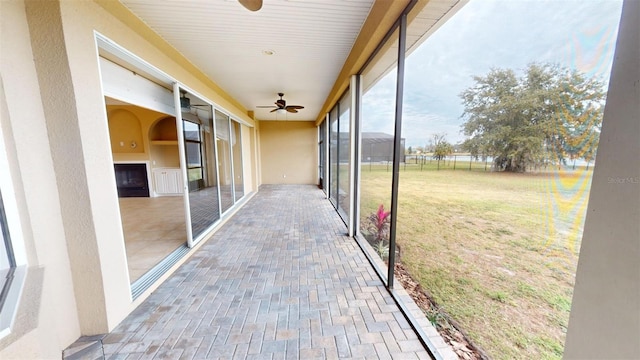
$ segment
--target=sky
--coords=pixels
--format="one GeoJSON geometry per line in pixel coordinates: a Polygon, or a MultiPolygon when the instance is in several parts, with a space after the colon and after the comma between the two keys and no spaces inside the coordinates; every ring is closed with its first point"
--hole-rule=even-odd
{"type": "MultiPolygon", "coordinates": [[[[483,76],[493,68],[513,69],[519,74],[531,63],[552,63],[581,71],[608,83],[622,5],[622,0],[471,0],[406,58],[402,137],[406,139],[406,146],[425,146],[434,134],[446,134],[447,141],[454,144],[465,140],[461,130],[463,108],[459,94],[473,84],[473,75],[483,76]]],[[[393,133],[395,69],[382,79],[363,96],[363,131],[393,133]]]]}

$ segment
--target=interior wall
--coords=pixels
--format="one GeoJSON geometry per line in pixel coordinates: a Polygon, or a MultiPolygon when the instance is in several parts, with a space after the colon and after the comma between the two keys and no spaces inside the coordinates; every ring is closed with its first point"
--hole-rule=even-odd
{"type": "Polygon", "coordinates": [[[123,153],[130,154],[143,154],[147,153],[143,137],[143,133],[140,119],[130,111],[123,109],[108,110],[108,116],[109,132],[110,136],[112,153],[117,154],[123,153]]]}
{"type": "Polygon", "coordinates": [[[114,161],[150,161],[151,168],[166,167],[180,168],[175,118],[162,113],[132,105],[107,105],[107,114],[111,149],[114,161]],[[130,146],[133,142],[137,143],[135,147],[130,146]]]}
{"type": "Polygon", "coordinates": [[[577,271],[564,357],[568,359],[636,359],[640,354],[640,92],[640,2],[635,0],[625,0],[623,7],[603,121],[590,195],[577,271]]]}
{"type": "Polygon", "coordinates": [[[317,129],[313,121],[260,121],[260,154],[262,175],[261,184],[317,184],[317,129]]]}
{"type": "Polygon", "coordinates": [[[148,136],[146,140],[149,145],[149,156],[152,168],[180,168],[180,158],[177,140],[177,135],[176,119],[173,117],[167,117],[165,116],[152,123],[147,131],[148,136]]]}

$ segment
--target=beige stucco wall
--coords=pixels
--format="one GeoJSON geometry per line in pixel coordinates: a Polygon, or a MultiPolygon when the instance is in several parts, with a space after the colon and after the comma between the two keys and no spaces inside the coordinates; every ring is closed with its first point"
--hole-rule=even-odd
{"type": "Polygon", "coordinates": [[[254,160],[251,155],[252,143],[251,132],[254,130],[244,125],[241,125],[241,134],[243,146],[242,148],[243,170],[243,182],[245,194],[247,192],[253,191],[255,185],[253,180],[254,178],[252,171],[252,165],[254,160]]]}
{"type": "Polygon", "coordinates": [[[124,252],[120,247],[113,244],[113,239],[120,239],[122,235],[118,228],[119,223],[116,198],[113,193],[115,184],[111,174],[111,154],[105,146],[107,132],[105,115],[100,106],[103,100],[100,91],[100,81],[97,70],[97,60],[93,34],[94,29],[132,52],[138,56],[226,109],[242,120],[251,123],[244,110],[236,107],[222,95],[209,87],[206,79],[200,78],[184,68],[179,59],[161,52],[157,46],[133,31],[139,29],[132,29],[99,6],[91,2],[61,2],[61,8],[65,39],[75,95],[83,100],[78,103],[78,118],[84,120],[80,125],[85,156],[93,160],[87,164],[87,175],[93,213],[101,215],[94,217],[100,257],[110,260],[102,264],[102,272],[111,276],[105,276],[104,294],[107,305],[107,329],[112,329],[131,309],[131,303],[126,300],[125,291],[129,292],[129,285],[120,278],[125,274],[113,275],[124,271],[124,252]],[[104,189],[112,189],[110,193],[104,189]]]}
{"type": "Polygon", "coordinates": [[[245,109],[237,108],[226,96],[211,88],[209,80],[187,69],[184,60],[160,50],[162,45],[158,39],[147,35],[141,36],[137,31],[146,31],[141,24],[136,24],[141,28],[130,29],[127,24],[115,18],[102,7],[92,2],[63,2],[60,7],[62,16],[66,49],[68,56],[73,89],[77,100],[77,110],[83,150],[85,158],[92,160],[85,162],[88,190],[99,251],[101,270],[104,281],[104,294],[106,306],[106,322],[86,324],[85,332],[103,332],[111,329],[132,310],[132,304],[128,298],[129,286],[126,276],[126,265],[119,219],[117,199],[115,195],[115,183],[111,171],[112,158],[108,136],[108,130],[103,105],[94,36],[94,31],[99,32],[159,69],[232,113],[236,117],[250,124],[254,121],[247,117],[245,109]]]}
{"type": "MultiPolygon", "coordinates": [[[[59,358],[63,349],[80,336],[107,332],[115,327],[148,293],[132,303],[113,170],[114,153],[112,154],[104,98],[102,93],[94,31],[99,32],[220,106],[251,126],[255,123],[241,107],[183,59],[167,49],[159,37],[148,36],[149,29],[130,29],[131,15],[125,24],[93,1],[34,1],[8,0],[0,2],[2,26],[1,42],[2,96],[2,135],[5,142],[16,189],[29,265],[39,267],[45,275],[40,287],[43,302],[27,309],[39,326],[27,334],[15,334],[0,340],[0,358],[59,358]]],[[[152,157],[145,132],[142,128],[143,152],[118,153],[114,158],[122,160],[152,157]]],[[[250,135],[243,142],[243,153],[251,152],[250,135]]],[[[245,166],[246,176],[253,177],[254,166],[245,166]]],[[[255,186],[251,181],[249,191],[255,186]]]]}
{"type": "Polygon", "coordinates": [[[0,1],[0,70],[2,85],[0,92],[0,122],[5,148],[0,151],[6,152],[9,162],[9,171],[12,178],[23,233],[22,239],[13,238],[13,242],[24,242],[30,268],[26,290],[32,287],[34,291],[28,293],[41,296],[21,300],[17,320],[12,334],[0,340],[0,359],[33,359],[60,358],[60,348],[67,345],[79,336],[80,332],[66,240],[61,211],[60,200],[50,146],[48,126],[40,97],[40,85],[38,81],[24,4],[20,1],[0,1]],[[38,327],[29,331],[22,326],[31,322],[38,327]],[[29,279],[37,273],[43,274],[33,284],[29,279]],[[22,330],[28,331],[25,335],[22,330]]]}
{"type": "Polygon", "coordinates": [[[260,135],[261,183],[266,184],[317,184],[317,129],[313,121],[260,121],[260,135]]]}
{"type": "Polygon", "coordinates": [[[576,282],[570,316],[564,357],[568,359],[637,359],[640,355],[640,2],[636,0],[627,0],[624,4],[605,111],[598,149],[598,160],[594,170],[590,195],[576,277],[576,282]]]}

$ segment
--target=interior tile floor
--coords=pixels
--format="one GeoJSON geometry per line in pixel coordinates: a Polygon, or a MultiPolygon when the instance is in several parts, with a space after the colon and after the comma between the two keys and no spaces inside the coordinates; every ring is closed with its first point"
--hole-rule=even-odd
{"type": "Polygon", "coordinates": [[[165,197],[148,198],[142,197],[119,198],[120,209],[122,221],[130,280],[132,283],[157,264],[174,250],[186,243],[187,239],[185,225],[184,204],[182,196],[169,196],[165,197]]]}
{"type": "Polygon", "coordinates": [[[99,337],[100,348],[106,359],[207,359],[211,358],[272,359],[392,358],[396,359],[429,358],[429,355],[353,239],[345,235],[346,227],[321,191],[314,186],[265,186],[248,202],[153,293],[109,334],[99,337]]]}

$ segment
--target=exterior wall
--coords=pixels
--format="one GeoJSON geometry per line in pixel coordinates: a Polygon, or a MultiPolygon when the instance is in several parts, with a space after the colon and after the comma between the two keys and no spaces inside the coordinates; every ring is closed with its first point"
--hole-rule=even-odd
{"type": "MultiPolygon", "coordinates": [[[[167,52],[159,38],[147,35],[148,29],[138,22],[135,29],[128,26],[132,22],[124,15],[118,19],[95,2],[71,2],[61,1],[60,5],[66,50],[69,61],[73,90],[76,95],[77,111],[83,153],[86,159],[85,164],[89,197],[95,230],[99,258],[101,266],[99,270],[105,282],[104,287],[106,322],[92,325],[82,329],[84,334],[109,331],[133,309],[129,294],[129,285],[126,275],[125,256],[114,180],[112,174],[112,157],[108,140],[108,130],[100,81],[94,35],[94,31],[99,32],[172,77],[233,113],[233,116],[249,124],[253,124],[253,120],[248,117],[245,110],[237,107],[227,99],[228,95],[220,93],[212,88],[209,80],[185,66],[185,60],[167,52]]],[[[76,269],[84,274],[83,267],[76,269]]],[[[85,297],[77,293],[76,297],[85,297]]]]}
{"type": "Polygon", "coordinates": [[[640,354],[640,135],[640,1],[626,0],[623,7],[619,33],[598,150],[598,160],[595,166],[577,271],[572,307],[570,315],[565,352],[565,359],[636,359],[640,354]]]}
{"type": "Polygon", "coordinates": [[[260,155],[262,152],[262,146],[260,142],[260,122],[256,120],[256,125],[253,132],[253,136],[255,148],[253,150],[253,158],[255,159],[254,170],[254,174],[256,189],[260,188],[260,185],[262,185],[262,159],[260,159],[260,155]]]}
{"type": "Polygon", "coordinates": [[[2,77],[0,91],[0,135],[5,146],[0,152],[6,152],[10,168],[1,170],[10,172],[15,193],[2,196],[15,196],[22,227],[22,239],[14,239],[14,242],[24,242],[29,268],[13,332],[0,340],[0,359],[37,359],[60,358],[60,350],[81,335],[64,227],[48,131],[48,126],[40,97],[40,84],[38,80],[24,2],[20,1],[0,1],[0,72],[2,77]]]}
{"type": "Polygon", "coordinates": [[[254,164],[254,160],[252,155],[253,143],[253,139],[251,135],[254,129],[248,127],[244,125],[241,125],[241,136],[243,145],[242,149],[243,167],[243,182],[245,194],[251,191],[255,188],[255,184],[252,169],[252,164],[254,164]]]}
{"type": "MultiPolygon", "coordinates": [[[[2,87],[0,93],[2,138],[9,161],[22,225],[27,256],[35,297],[23,298],[14,332],[0,340],[0,359],[21,358],[60,358],[61,351],[81,336],[109,332],[151,292],[153,287],[132,303],[113,169],[113,161],[104,98],[102,92],[94,30],[99,32],[218,105],[249,126],[255,125],[242,108],[157,36],[153,36],[133,15],[107,9],[93,1],[36,1],[9,0],[0,2],[2,87]]],[[[115,157],[121,160],[151,156],[149,144],[144,141],[143,153],[121,153],[115,157]]],[[[243,153],[251,152],[250,135],[243,142],[243,153]]],[[[245,178],[254,177],[254,166],[245,166],[245,178]]],[[[117,2],[104,2],[106,7],[123,7],[117,2]]],[[[247,182],[246,192],[255,190],[254,182],[247,182]]]]}
{"type": "Polygon", "coordinates": [[[80,27],[92,18],[82,13],[80,6],[66,13],[64,8],[89,2],[36,2],[26,1],[26,8],[37,73],[40,85],[59,195],[61,209],[70,261],[81,332],[88,335],[103,333],[114,327],[130,310],[131,301],[124,245],[117,198],[114,194],[115,181],[111,167],[112,161],[104,103],[101,88],[93,29],[80,27]],[[66,28],[64,22],[79,25],[74,29],[66,28]],[[74,38],[65,38],[70,32],[74,38]]]}
{"type": "Polygon", "coordinates": [[[260,121],[260,153],[262,173],[261,183],[266,184],[317,184],[317,129],[314,122],[268,121],[260,121]]]}

